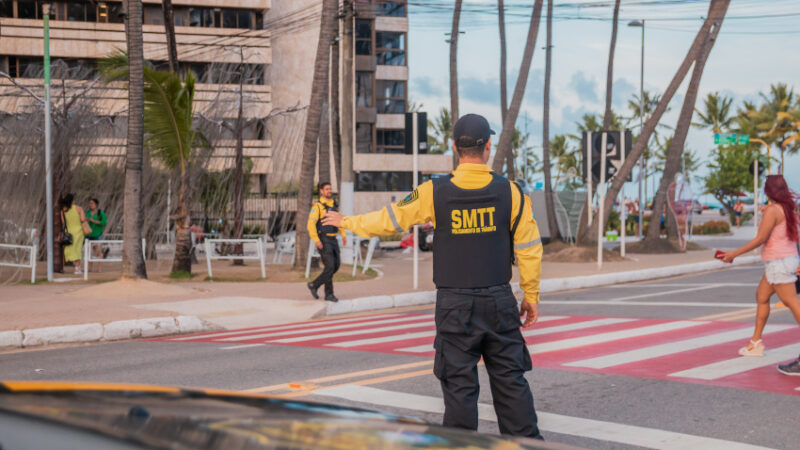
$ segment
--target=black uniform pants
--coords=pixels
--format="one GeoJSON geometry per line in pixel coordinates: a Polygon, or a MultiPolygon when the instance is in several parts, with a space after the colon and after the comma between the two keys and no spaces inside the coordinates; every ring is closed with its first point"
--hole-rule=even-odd
{"type": "Polygon", "coordinates": [[[333,276],[338,270],[341,264],[340,257],[340,249],[336,237],[322,236],[320,238],[323,248],[319,251],[324,268],[323,272],[312,282],[314,288],[318,288],[324,284],[326,296],[334,294],[333,287],[333,276]]]}
{"type": "Polygon", "coordinates": [[[519,310],[510,286],[507,284],[488,288],[472,289],[438,289],[435,313],[436,328],[434,373],[441,383],[445,406],[443,425],[474,430],[478,428],[478,408],[479,386],[477,364],[482,356],[489,375],[493,402],[501,434],[540,438],[533,398],[528,382],[524,377],[524,372],[531,369],[531,359],[520,330],[519,310]]]}

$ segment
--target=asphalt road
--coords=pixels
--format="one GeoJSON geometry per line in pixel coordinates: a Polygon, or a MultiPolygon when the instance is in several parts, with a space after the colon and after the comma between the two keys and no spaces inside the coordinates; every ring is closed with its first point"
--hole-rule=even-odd
{"type": "MultiPolygon", "coordinates": [[[[752,330],[754,290],[763,270],[759,267],[740,267],[678,278],[545,295],[540,308],[542,321],[524,332],[533,354],[534,370],[526,374],[533,388],[544,436],[549,440],[598,449],[639,448],[796,448],[800,433],[796,418],[800,404],[800,378],[783,376],[775,370],[776,361],[788,360],[800,353],[800,329],[785,307],[774,308],[765,339],[768,353],[764,358],[740,358],[735,351],[746,343],[752,330]]],[[[153,340],[17,351],[0,354],[0,379],[125,382],[256,391],[290,397],[354,405],[420,417],[436,422],[441,420],[440,388],[431,372],[432,306],[410,310],[395,310],[358,317],[335,317],[312,323],[153,340]]],[[[481,432],[497,433],[485,371],[481,367],[481,432]]]]}

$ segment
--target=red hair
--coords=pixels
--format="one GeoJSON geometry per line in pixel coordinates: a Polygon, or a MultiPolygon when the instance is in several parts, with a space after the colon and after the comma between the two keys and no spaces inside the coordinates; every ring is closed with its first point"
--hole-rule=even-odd
{"type": "Polygon", "coordinates": [[[798,219],[795,213],[795,200],[798,196],[790,190],[783,176],[781,175],[771,175],[766,178],[764,187],[764,191],[769,199],[779,204],[783,208],[787,225],[787,235],[793,242],[798,242],[798,219]]]}

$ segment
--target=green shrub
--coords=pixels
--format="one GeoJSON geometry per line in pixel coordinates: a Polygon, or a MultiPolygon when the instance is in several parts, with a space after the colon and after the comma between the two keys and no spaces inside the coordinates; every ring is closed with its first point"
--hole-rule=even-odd
{"type": "Polygon", "coordinates": [[[720,220],[718,221],[711,221],[698,225],[693,225],[692,230],[693,234],[698,235],[702,235],[717,234],[726,233],[730,231],[730,224],[726,221],[720,220]]]}

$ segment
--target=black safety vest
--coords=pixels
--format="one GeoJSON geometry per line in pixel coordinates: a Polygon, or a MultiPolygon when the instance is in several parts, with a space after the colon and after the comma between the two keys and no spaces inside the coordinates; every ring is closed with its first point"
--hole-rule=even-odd
{"type": "Polygon", "coordinates": [[[320,201],[317,202],[321,209],[318,219],[316,223],[316,229],[319,237],[321,238],[329,234],[333,234],[338,233],[338,228],[334,226],[330,225],[322,225],[322,219],[328,211],[338,212],[338,204],[335,199],[333,206],[329,207],[320,201]]]}
{"type": "MultiPolygon", "coordinates": [[[[492,180],[486,187],[479,189],[461,189],[451,182],[452,176],[433,179],[433,196],[436,224],[433,243],[434,281],[437,288],[483,288],[508,283],[512,278],[513,239],[511,227],[512,219],[512,206],[511,185],[506,178],[493,173],[492,180]]],[[[520,217],[519,213],[515,219],[515,230],[520,217]]]]}

